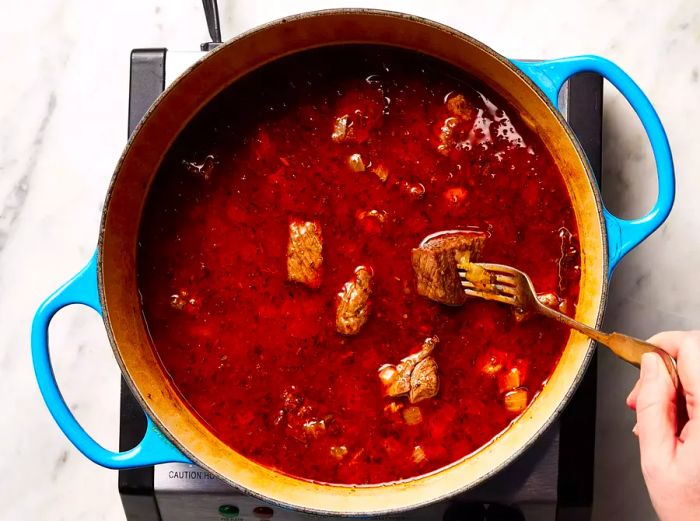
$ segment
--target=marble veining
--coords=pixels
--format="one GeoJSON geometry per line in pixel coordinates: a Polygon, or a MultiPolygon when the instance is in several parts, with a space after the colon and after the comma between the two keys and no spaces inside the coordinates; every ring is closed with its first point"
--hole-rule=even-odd
{"type": "Polygon", "coordinates": [[[48,102],[45,108],[45,112],[41,120],[28,152],[28,159],[19,179],[4,200],[0,212],[0,252],[1,252],[12,230],[12,228],[21,212],[29,190],[29,180],[32,174],[35,169],[42,150],[46,129],[54,112],[56,104],[56,94],[52,91],[49,95],[48,102]]]}
{"type": "MultiPolygon", "coordinates": [[[[91,464],[66,441],[43,405],[32,374],[28,340],[31,319],[39,302],[85,264],[95,246],[102,202],[112,171],[126,138],[129,53],[133,47],[165,46],[180,50],[195,50],[208,39],[200,1],[171,2],[148,0],[125,2],[91,2],[87,0],[41,0],[0,3],[0,322],[0,394],[4,395],[0,463],[0,515],[1,519],[124,520],[117,490],[116,473],[91,464]]],[[[354,6],[399,10],[431,18],[463,30],[511,58],[552,57],[586,53],[604,54],[627,70],[651,97],[666,126],[674,153],[678,177],[678,196],[672,216],[657,233],[623,260],[612,281],[606,327],[644,337],[660,329],[689,328],[700,325],[700,276],[700,230],[696,202],[700,187],[700,151],[697,146],[700,113],[700,4],[695,0],[644,2],[633,0],[486,2],[479,0],[400,0],[368,1],[313,0],[250,2],[222,0],[222,32],[226,38],[273,19],[311,9],[354,6]]],[[[119,375],[98,316],[88,309],[72,308],[60,312],[50,330],[56,375],[71,408],[97,441],[116,449],[119,375]]],[[[598,377],[605,383],[599,399],[594,519],[655,519],[642,485],[635,439],[630,432],[634,419],[622,404],[637,372],[601,351],[598,377]]],[[[652,159],[641,126],[620,96],[608,88],[605,97],[604,199],[614,213],[627,218],[641,215],[652,205],[656,191],[652,159]]]]}

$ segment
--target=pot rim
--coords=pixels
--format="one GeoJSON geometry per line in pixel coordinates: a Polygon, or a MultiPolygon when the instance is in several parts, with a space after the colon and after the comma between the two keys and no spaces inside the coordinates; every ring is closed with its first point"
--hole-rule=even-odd
{"type": "MultiPolygon", "coordinates": [[[[342,15],[366,15],[413,21],[465,41],[478,48],[519,76],[537,95],[541,103],[545,104],[552,112],[582,161],[588,182],[591,186],[601,230],[601,251],[603,264],[600,301],[596,318],[595,327],[601,325],[608,298],[609,273],[607,267],[609,263],[608,240],[603,209],[602,197],[587,157],[577,138],[559,110],[534,81],[509,60],[478,40],[447,25],[414,15],[388,10],[360,8],[338,8],[309,11],[280,18],[255,27],[232,38],[204,55],[167,86],[146,112],[130,136],[115,167],[106,195],[101,217],[97,250],[97,267],[99,302],[106,310],[106,302],[103,265],[103,248],[105,239],[107,215],[114,189],[126,155],[137,140],[151,114],[156,111],[172,91],[176,90],[185,77],[193,73],[206,62],[241,40],[279,25],[318,17],[342,15]]],[[[124,379],[136,401],[167,439],[193,462],[244,493],[284,508],[311,514],[344,517],[376,517],[404,512],[425,507],[462,493],[484,482],[504,469],[535,443],[554,422],[571,398],[587,370],[595,350],[594,341],[587,341],[587,350],[578,370],[572,378],[568,389],[555,409],[530,438],[508,457],[475,480],[449,492],[428,500],[399,507],[365,512],[324,510],[286,502],[254,491],[213,470],[180,444],[178,440],[153,413],[134,382],[123,360],[116,341],[108,313],[103,313],[103,319],[109,342],[124,379]]],[[[375,488],[390,491],[392,486],[439,473],[485,448],[509,429],[510,425],[492,440],[473,453],[434,471],[398,481],[365,485],[326,484],[333,487],[355,488],[375,488]]],[[[360,44],[398,46],[394,45],[339,38],[337,42],[309,47],[273,57],[258,67],[264,66],[285,56],[312,49],[337,45],[360,44]]],[[[235,80],[212,93],[205,104],[209,102],[224,89],[230,86],[235,80]]],[[[317,484],[317,482],[291,476],[299,481],[317,484]]],[[[199,112],[194,111],[184,126],[199,112]]]]}

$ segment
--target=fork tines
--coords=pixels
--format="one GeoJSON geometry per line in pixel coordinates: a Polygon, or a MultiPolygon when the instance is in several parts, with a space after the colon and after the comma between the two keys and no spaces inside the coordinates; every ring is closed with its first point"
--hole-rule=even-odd
{"type": "Polygon", "coordinates": [[[513,305],[516,305],[516,290],[514,278],[509,274],[498,269],[497,265],[493,265],[477,263],[469,263],[469,264],[457,267],[462,287],[466,295],[500,302],[513,305]]]}

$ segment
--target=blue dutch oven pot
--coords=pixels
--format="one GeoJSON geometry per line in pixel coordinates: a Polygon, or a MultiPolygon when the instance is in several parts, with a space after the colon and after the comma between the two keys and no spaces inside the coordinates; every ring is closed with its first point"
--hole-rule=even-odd
{"type": "Polygon", "coordinates": [[[79,451],[101,466],[120,469],[174,462],[195,462],[239,489],[285,507],[315,513],[353,516],[395,513],[429,504],[472,487],[510,463],[557,417],[584,373],[594,348],[591,341],[573,332],[561,360],[544,389],[517,421],[486,447],[444,469],[397,483],[356,487],[314,483],[278,473],[241,456],[210,433],[188,409],[158,363],[142,320],[136,284],[135,256],[140,214],[148,189],[162,158],[183,127],[209,100],[241,76],[278,57],[314,47],[355,43],[399,46],[437,57],[467,71],[506,98],[544,140],[562,174],[574,204],[582,255],[581,293],[575,318],[592,325],[600,326],[607,295],[608,277],[622,257],[665,222],[674,200],[674,172],[669,144],[661,122],[650,101],[630,77],[614,63],[598,56],[581,56],[538,62],[509,61],[475,40],[442,25],[406,15],[372,10],[334,10],[304,14],[271,23],[236,38],[210,53],[181,76],[160,96],[133,134],[116,169],[105,205],[97,251],[85,268],[45,300],[34,317],[31,341],[34,367],[40,390],[55,421],[79,451]],[[624,95],[642,122],[654,153],[658,180],[658,197],[652,209],[641,219],[620,220],[605,209],[585,155],[557,109],[559,91],[568,78],[585,71],[601,74],[624,95]],[[57,311],[71,304],[87,305],[103,316],[106,330],[124,377],[148,416],[146,434],[139,444],[124,453],[102,448],[77,422],[62,397],[53,373],[48,348],[48,325],[57,311]]]}

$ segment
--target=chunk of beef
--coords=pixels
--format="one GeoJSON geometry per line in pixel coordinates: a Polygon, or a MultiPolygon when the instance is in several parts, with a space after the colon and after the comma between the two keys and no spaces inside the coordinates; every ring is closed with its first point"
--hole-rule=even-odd
{"type": "Polygon", "coordinates": [[[287,264],[288,280],[301,283],[313,288],[319,288],[321,281],[321,270],[323,262],[322,249],[322,235],[319,223],[314,221],[304,221],[297,219],[292,219],[289,224],[289,239],[287,251],[287,264]]]}
{"type": "Polygon", "coordinates": [[[373,272],[371,267],[360,266],[355,269],[354,279],[346,283],[338,295],[338,302],[336,314],[336,328],[339,333],[345,335],[354,335],[358,333],[367,320],[369,315],[369,301],[372,291],[372,284],[373,272]]]}
{"type": "Polygon", "coordinates": [[[411,375],[409,398],[410,403],[416,403],[432,397],[436,395],[439,389],[439,384],[438,367],[436,361],[431,357],[427,357],[419,362],[415,367],[411,375]]]}
{"type": "Polygon", "coordinates": [[[412,250],[412,265],[416,276],[417,292],[421,295],[432,300],[448,305],[458,306],[463,304],[467,298],[462,289],[457,269],[458,262],[472,262],[476,260],[482,250],[487,236],[485,232],[475,231],[453,231],[432,236],[424,240],[418,248],[412,250]]]}
{"type": "Polygon", "coordinates": [[[430,355],[439,342],[437,335],[426,339],[419,351],[402,359],[398,365],[385,364],[379,368],[379,377],[385,387],[385,395],[392,397],[408,396],[410,403],[416,403],[436,395],[439,389],[438,367],[436,361],[430,355]]]}

